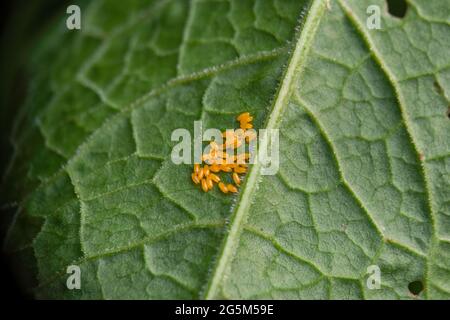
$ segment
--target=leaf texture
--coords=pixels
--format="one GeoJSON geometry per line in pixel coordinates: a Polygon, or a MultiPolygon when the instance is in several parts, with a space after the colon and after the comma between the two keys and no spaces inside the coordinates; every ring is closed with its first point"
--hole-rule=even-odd
{"type": "Polygon", "coordinates": [[[405,299],[412,298],[449,299],[450,293],[450,122],[446,115],[450,101],[450,3],[446,0],[409,0],[407,15],[401,19],[388,15],[385,0],[250,0],[134,1],[126,4],[119,1],[81,2],[84,22],[81,32],[67,32],[62,23],[43,40],[30,65],[34,75],[27,101],[13,131],[15,151],[7,176],[11,197],[19,197],[20,204],[7,235],[6,248],[15,258],[25,284],[38,298],[105,299],[265,298],[272,299],[405,299]],[[280,170],[275,176],[262,176],[259,165],[252,166],[239,195],[234,198],[215,191],[203,194],[189,180],[191,167],[170,162],[171,131],[181,127],[192,130],[194,120],[203,120],[205,127],[234,128],[235,115],[246,110],[254,114],[256,128],[280,129],[280,170]],[[373,3],[383,8],[381,30],[366,29],[366,8],[373,3]],[[82,290],[66,289],[66,266],[74,264],[81,266],[82,290]],[[367,266],[378,265],[381,270],[381,290],[367,289],[367,266]],[[416,297],[409,292],[408,283],[421,280],[425,289],[416,297]]]}

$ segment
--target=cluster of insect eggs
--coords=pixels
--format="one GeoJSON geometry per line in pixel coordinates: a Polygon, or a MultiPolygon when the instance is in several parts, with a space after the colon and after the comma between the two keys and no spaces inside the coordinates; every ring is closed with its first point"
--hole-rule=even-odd
{"type": "MultiPolygon", "coordinates": [[[[195,184],[200,185],[203,191],[207,192],[213,189],[215,183],[217,183],[220,190],[224,193],[236,193],[241,183],[241,179],[240,175],[247,173],[247,164],[244,162],[250,158],[250,154],[246,153],[235,156],[228,155],[226,151],[227,148],[237,148],[242,144],[242,139],[234,135],[231,136],[225,132],[222,133],[223,137],[225,137],[225,142],[221,147],[214,141],[210,143],[210,152],[203,155],[202,160],[208,163],[203,166],[199,164],[194,164],[194,170],[191,175],[191,179],[195,184]],[[230,173],[234,184],[231,183],[225,184],[217,174],[218,172],[230,173]],[[229,157],[232,157],[231,161],[229,161],[229,157]]],[[[237,120],[240,124],[240,128],[242,133],[249,129],[254,128],[251,122],[253,119],[249,112],[244,112],[237,117],[237,120]]],[[[249,135],[251,136],[246,136],[246,141],[248,142],[256,137],[249,135]]]]}

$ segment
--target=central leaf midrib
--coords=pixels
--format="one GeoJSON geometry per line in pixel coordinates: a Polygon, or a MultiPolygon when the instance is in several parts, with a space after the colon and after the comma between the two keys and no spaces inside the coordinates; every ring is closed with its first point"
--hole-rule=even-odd
{"type": "MultiPolygon", "coordinates": [[[[322,17],[327,7],[327,0],[311,0],[307,15],[304,19],[299,22],[302,27],[295,38],[294,47],[287,67],[283,75],[280,87],[275,96],[273,107],[267,122],[266,129],[274,129],[278,126],[281,116],[286,105],[286,101],[290,96],[292,86],[299,74],[305,63],[310,47],[320,23],[322,17]]],[[[245,185],[242,189],[239,201],[232,215],[229,230],[220,249],[215,265],[210,274],[210,278],[202,297],[206,299],[212,299],[217,296],[217,292],[231,260],[235,252],[236,246],[239,240],[243,225],[251,204],[251,200],[259,179],[261,166],[256,155],[255,163],[248,173],[245,185]]]]}

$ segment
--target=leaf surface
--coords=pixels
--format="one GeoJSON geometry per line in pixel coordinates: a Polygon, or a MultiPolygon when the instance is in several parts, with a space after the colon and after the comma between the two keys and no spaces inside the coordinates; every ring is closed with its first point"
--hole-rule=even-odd
{"type": "Polygon", "coordinates": [[[173,1],[131,1],[125,15],[122,1],[100,1],[82,6],[85,20],[81,33],[70,33],[58,27],[41,46],[30,65],[35,75],[28,99],[13,136],[16,150],[8,175],[15,180],[10,193],[20,195],[21,204],[8,233],[6,248],[14,254],[26,283],[39,298],[116,298],[161,299],[188,298],[367,299],[414,298],[407,286],[417,280],[425,286],[418,298],[450,298],[450,122],[446,115],[450,94],[450,4],[446,1],[409,1],[407,14],[402,20],[388,15],[384,0],[290,1],[286,0],[224,1],[173,1]],[[237,198],[224,195],[217,190],[204,194],[190,182],[191,166],[173,164],[170,159],[172,130],[182,127],[192,131],[194,121],[201,119],[207,128],[235,128],[235,115],[246,110],[254,114],[256,128],[280,129],[280,170],[275,176],[262,176],[259,164],[253,165],[237,198]],[[366,29],[366,8],[373,3],[382,7],[382,30],[366,29]],[[73,264],[81,266],[82,290],[66,289],[66,267],[73,264]],[[367,268],[374,264],[381,268],[381,290],[367,289],[367,268]]]}

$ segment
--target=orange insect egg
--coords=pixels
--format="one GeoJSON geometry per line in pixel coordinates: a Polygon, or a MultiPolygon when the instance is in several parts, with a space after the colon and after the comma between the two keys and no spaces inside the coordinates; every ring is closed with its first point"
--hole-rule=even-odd
{"type": "Polygon", "coordinates": [[[219,182],[219,184],[218,185],[220,190],[224,193],[228,193],[228,189],[223,182],[219,182]]]}
{"type": "Polygon", "coordinates": [[[209,189],[208,186],[206,179],[203,178],[201,181],[201,186],[204,192],[208,192],[209,189]]]}
{"type": "Polygon", "coordinates": [[[191,176],[192,180],[195,184],[199,184],[200,182],[200,181],[195,173],[192,173],[191,176]]]}
{"type": "Polygon", "coordinates": [[[212,172],[209,176],[209,178],[213,181],[217,183],[220,181],[220,177],[216,175],[213,173],[212,172]]]}
{"type": "Polygon", "coordinates": [[[212,189],[214,185],[212,180],[209,175],[206,179],[207,186],[210,191],[212,189]]]}
{"type": "Polygon", "coordinates": [[[205,165],[203,169],[203,173],[206,178],[210,173],[210,170],[208,165],[205,165]]]}
{"type": "MultiPolygon", "coordinates": [[[[224,166],[227,167],[231,168],[230,165],[232,165],[234,162],[232,158],[227,158],[229,159],[223,159],[223,163],[222,161],[221,166],[224,166]]],[[[221,170],[224,171],[223,169],[222,167],[221,168],[221,170]]],[[[229,171],[225,171],[226,172],[231,172],[229,171]]]]}
{"type": "Polygon", "coordinates": [[[200,168],[197,174],[197,175],[200,181],[202,179],[204,175],[204,171],[203,168],[200,168]]]}
{"type": "Polygon", "coordinates": [[[202,160],[206,164],[194,164],[194,169],[190,179],[196,184],[200,184],[203,191],[206,192],[213,189],[216,182],[222,193],[237,193],[239,186],[243,183],[239,175],[247,172],[248,161],[252,157],[250,153],[244,151],[238,155],[234,155],[236,149],[242,146],[245,142],[249,143],[258,137],[254,130],[247,130],[254,128],[251,122],[255,118],[248,112],[243,112],[237,118],[240,128],[233,130],[227,130],[221,133],[224,140],[222,145],[213,140],[209,142],[209,151],[202,155],[202,160]],[[230,173],[234,183],[224,184],[216,173],[223,172],[230,173]]]}
{"type": "Polygon", "coordinates": [[[220,165],[220,167],[221,171],[228,172],[232,172],[232,168],[227,165],[220,165]]]}
{"type": "Polygon", "coordinates": [[[241,174],[246,172],[248,170],[244,167],[240,166],[236,167],[234,169],[235,174],[236,173],[241,173],[241,174]]]}
{"type": "Polygon", "coordinates": [[[242,121],[239,121],[240,125],[242,126],[244,124],[250,123],[253,119],[253,117],[247,117],[249,118],[244,118],[240,120],[242,121]]]}
{"type": "Polygon", "coordinates": [[[250,113],[248,112],[243,112],[245,113],[241,113],[237,118],[238,121],[242,121],[242,120],[247,118],[250,117],[250,113]]]}
{"type": "Polygon", "coordinates": [[[234,185],[230,184],[229,185],[228,183],[227,188],[230,192],[237,193],[238,191],[238,190],[234,185]]]}
{"type": "Polygon", "coordinates": [[[210,166],[210,171],[214,172],[216,173],[221,171],[219,170],[221,170],[219,165],[218,164],[214,164],[210,166]]]}
{"type": "Polygon", "coordinates": [[[241,181],[237,173],[235,171],[232,175],[233,181],[237,184],[235,185],[240,185],[241,181]]]}
{"type": "Polygon", "coordinates": [[[249,129],[253,128],[253,125],[250,123],[241,123],[240,126],[241,129],[249,129]]]}

